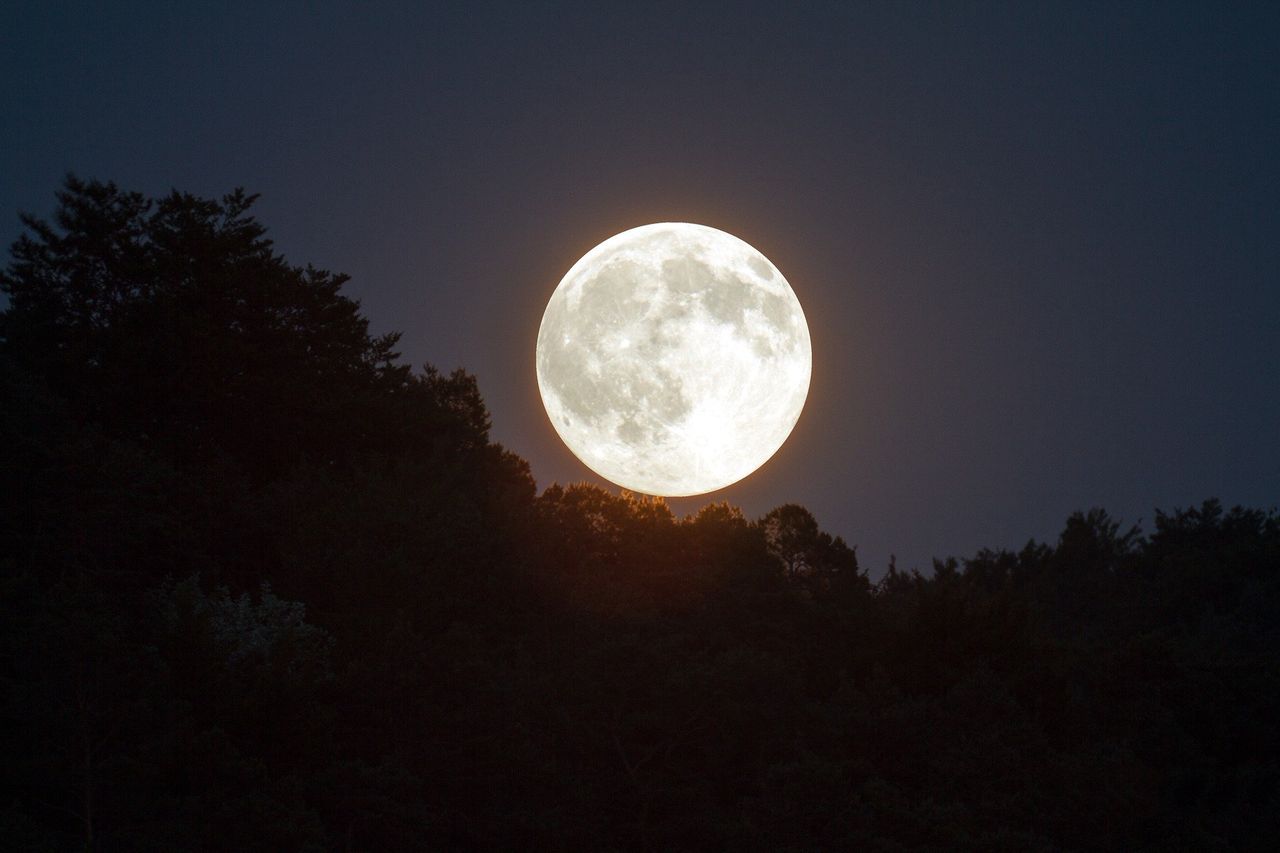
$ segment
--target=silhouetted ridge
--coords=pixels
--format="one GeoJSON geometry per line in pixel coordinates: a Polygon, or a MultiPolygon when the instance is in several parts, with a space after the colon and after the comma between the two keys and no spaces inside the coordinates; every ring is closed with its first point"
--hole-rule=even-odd
{"type": "Polygon", "coordinates": [[[242,190],[215,201],[176,192],[159,199],[69,177],[51,223],[30,216],[0,282],[11,303],[0,317],[0,709],[0,847],[31,850],[556,849],[912,850],[937,849],[1265,849],[1280,829],[1280,670],[1280,519],[1275,512],[1204,504],[1157,515],[1151,532],[1127,527],[1098,509],[1070,516],[1058,541],[937,562],[930,577],[893,568],[873,587],[849,545],[825,532],[806,508],[788,503],[753,521],[723,502],[678,519],[663,501],[578,483],[536,491],[526,463],[489,440],[489,416],[472,376],[400,365],[393,336],[372,336],[341,275],[291,265],[275,253],[242,190]]]}

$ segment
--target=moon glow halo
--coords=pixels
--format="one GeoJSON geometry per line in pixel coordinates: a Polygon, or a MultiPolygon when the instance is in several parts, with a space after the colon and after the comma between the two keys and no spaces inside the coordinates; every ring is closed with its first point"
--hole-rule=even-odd
{"type": "Polygon", "coordinates": [[[562,279],[547,305],[537,339],[536,366],[539,391],[551,422],[566,445],[589,468],[615,484],[637,492],[672,497],[701,494],[728,486],[756,470],[778,450],[797,422],[809,388],[812,360],[810,335],[800,303],[782,273],[760,252],[727,232],[691,223],[658,223],[634,228],[609,238],[582,257],[562,279]]]}

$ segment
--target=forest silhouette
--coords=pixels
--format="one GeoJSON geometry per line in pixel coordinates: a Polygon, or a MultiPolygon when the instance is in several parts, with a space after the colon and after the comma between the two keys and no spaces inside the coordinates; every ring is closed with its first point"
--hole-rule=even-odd
{"type": "Polygon", "coordinates": [[[852,548],[793,503],[753,520],[721,502],[679,519],[663,501],[578,483],[537,490],[526,462],[489,439],[490,418],[473,376],[401,364],[395,335],[374,336],[339,274],[292,265],[277,253],[242,190],[214,200],[177,192],[156,198],[69,176],[51,221],[28,215],[0,283],[10,302],[0,317],[0,714],[0,847],[12,850],[1266,850],[1280,835],[1280,668],[1280,519],[1274,511],[1204,504],[1155,514],[1152,531],[1128,528],[1097,509],[1071,515],[1056,542],[936,561],[929,575],[893,568],[872,584],[852,548]]]}

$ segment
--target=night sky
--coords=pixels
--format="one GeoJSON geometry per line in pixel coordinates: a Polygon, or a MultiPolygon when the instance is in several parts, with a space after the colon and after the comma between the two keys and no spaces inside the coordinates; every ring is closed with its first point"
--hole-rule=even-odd
{"type": "Polygon", "coordinates": [[[19,236],[18,210],[47,215],[66,171],[158,195],[174,188],[216,196],[238,185],[263,195],[256,210],[289,260],[345,272],[375,331],[400,330],[407,360],[474,372],[493,417],[495,438],[530,461],[538,484],[598,479],[560,444],[537,397],[532,354],[543,307],[561,276],[588,249],[617,231],[653,221],[687,220],[725,229],[759,248],[786,274],[807,313],[815,349],[810,399],[790,440],[759,472],[720,493],[671,502],[678,513],[724,499],[757,516],[786,501],[806,505],[827,530],[851,542],[874,578],[895,552],[900,566],[928,568],[930,558],[1054,537],[1069,512],[1100,505],[1130,523],[1211,497],[1266,508],[1280,497],[1280,5],[1190,4],[634,4],[380,4],[61,4],[5,3],[0,24],[0,241],[19,236]]]}

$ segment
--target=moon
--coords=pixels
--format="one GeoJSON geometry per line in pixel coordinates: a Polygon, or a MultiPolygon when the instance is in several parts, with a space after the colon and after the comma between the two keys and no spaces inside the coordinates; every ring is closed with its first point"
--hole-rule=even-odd
{"type": "Polygon", "coordinates": [[[728,486],[755,471],[779,449],[796,424],[808,394],[812,364],[811,339],[801,304],[784,276],[764,255],[737,237],[708,226],[686,223],[656,223],[627,230],[600,243],[572,266],[552,294],[542,320],[535,349],[538,388],[550,421],[568,448],[590,469],[617,485],[636,492],[672,497],[702,494],[728,486]]]}

